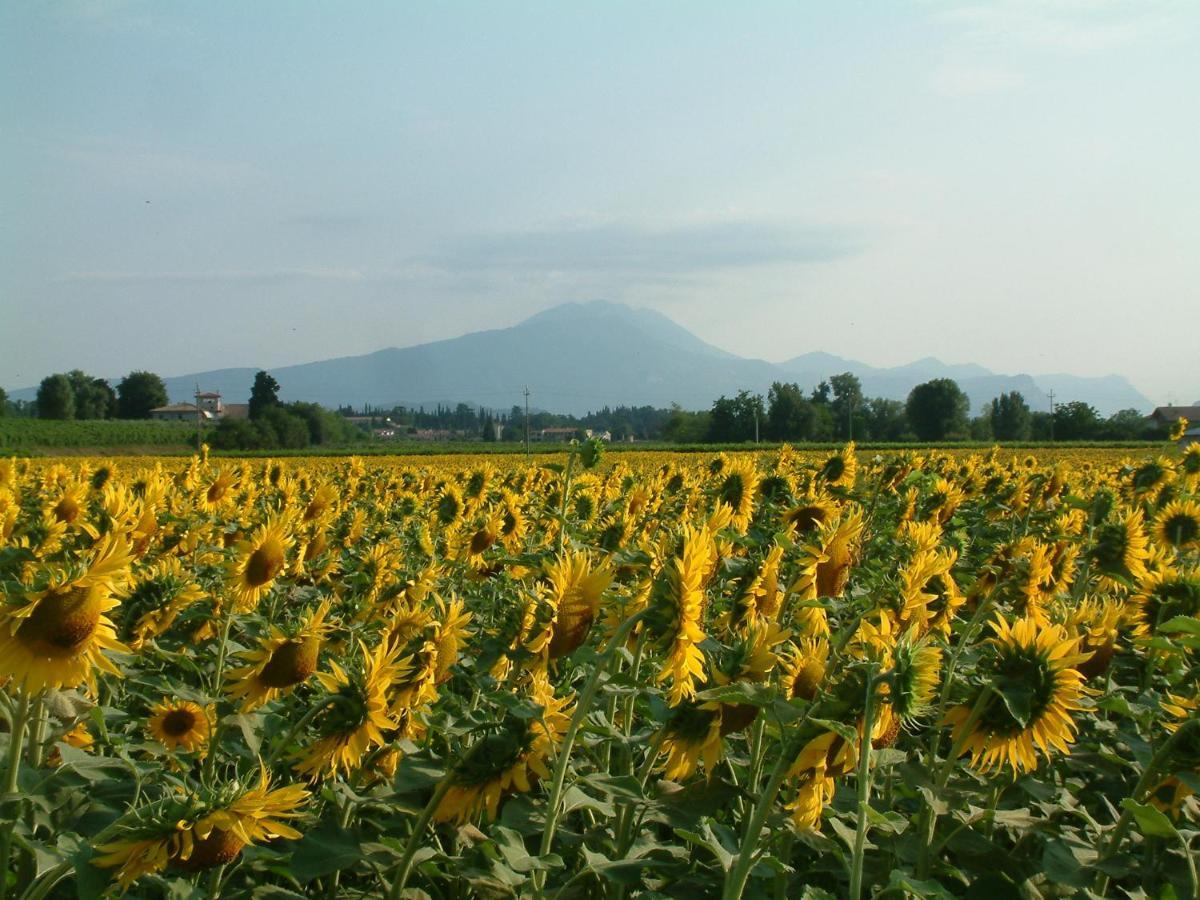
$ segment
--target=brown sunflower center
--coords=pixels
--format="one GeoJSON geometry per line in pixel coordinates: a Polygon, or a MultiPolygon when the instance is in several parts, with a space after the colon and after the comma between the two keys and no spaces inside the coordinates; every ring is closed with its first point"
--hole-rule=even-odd
{"type": "Polygon", "coordinates": [[[35,643],[45,652],[51,655],[70,656],[91,638],[100,623],[101,609],[98,593],[89,588],[75,588],[69,590],[48,592],[17,630],[17,637],[27,643],[35,643]]]}
{"type": "Polygon", "coordinates": [[[492,546],[496,537],[495,533],[485,526],[474,533],[470,543],[470,552],[473,554],[481,554],[492,546]]]}
{"type": "Polygon", "coordinates": [[[81,510],[79,505],[71,496],[64,496],[54,508],[53,513],[57,520],[66,523],[72,523],[79,517],[81,510]]]}
{"type": "Polygon", "coordinates": [[[210,869],[232,862],[241,852],[245,845],[244,841],[229,831],[222,829],[214,829],[206,838],[194,840],[190,857],[185,860],[175,857],[170,861],[181,870],[193,872],[210,869]]]}
{"type": "Polygon", "coordinates": [[[275,578],[284,567],[284,551],[282,545],[276,541],[267,541],[255,550],[250,556],[245,566],[244,575],[246,583],[252,587],[261,587],[275,578]]]}
{"type": "Polygon", "coordinates": [[[225,495],[227,490],[227,484],[222,481],[216,481],[208,488],[206,496],[209,503],[215,503],[222,499],[225,495]]]}
{"type": "Polygon", "coordinates": [[[189,733],[197,724],[197,716],[192,710],[184,708],[170,710],[163,718],[161,727],[165,734],[172,737],[180,737],[189,733]]]}
{"type": "Polygon", "coordinates": [[[268,687],[281,689],[303,682],[316,671],[321,642],[319,638],[313,636],[302,639],[294,639],[277,648],[259,675],[259,680],[268,687]]]}

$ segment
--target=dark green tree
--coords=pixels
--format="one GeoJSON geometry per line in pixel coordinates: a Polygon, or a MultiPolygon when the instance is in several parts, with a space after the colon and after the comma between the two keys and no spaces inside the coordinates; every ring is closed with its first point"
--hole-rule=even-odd
{"type": "Polygon", "coordinates": [[[8,397],[6,391],[2,388],[0,388],[0,416],[4,416],[8,414],[8,397]]]}
{"type": "Polygon", "coordinates": [[[715,442],[741,442],[755,439],[757,421],[760,432],[766,418],[762,397],[743,389],[732,399],[722,396],[714,403],[710,411],[709,430],[709,440],[715,442]]]}
{"type": "Polygon", "coordinates": [[[261,417],[266,410],[279,405],[278,393],[280,389],[278,382],[268,373],[260,370],[256,374],[253,384],[249,402],[248,415],[250,419],[255,420],[261,417]]]}
{"type": "Polygon", "coordinates": [[[872,440],[894,442],[904,441],[910,438],[909,427],[905,413],[905,404],[900,401],[877,397],[866,400],[864,416],[866,433],[872,440]]]}
{"type": "Polygon", "coordinates": [[[157,374],[145,371],[134,371],[127,374],[117,385],[117,416],[123,419],[149,419],[151,410],[168,404],[168,395],[163,381],[157,374]]]}
{"type": "Polygon", "coordinates": [[[996,440],[1007,441],[1029,440],[1032,432],[1031,410],[1020,392],[1013,391],[1009,393],[1003,393],[991,401],[989,412],[992,434],[996,440]]]}
{"type": "Polygon", "coordinates": [[[939,378],[918,385],[910,392],[905,406],[907,418],[917,438],[923,441],[938,441],[963,438],[968,432],[969,399],[952,379],[939,378]]]}
{"type": "Polygon", "coordinates": [[[76,368],[66,375],[71,384],[74,397],[74,418],[79,419],[103,419],[115,417],[117,408],[117,398],[115,393],[105,380],[91,376],[76,368]]]}
{"type": "Polygon", "coordinates": [[[71,420],[75,418],[75,392],[68,376],[59,373],[47,377],[40,383],[37,395],[38,417],[44,419],[71,420]]]}
{"type": "Polygon", "coordinates": [[[1094,440],[1100,432],[1101,420],[1096,409],[1083,401],[1074,401],[1056,406],[1053,415],[1054,440],[1094,440]]]}
{"type": "Polygon", "coordinates": [[[832,376],[829,380],[832,393],[832,398],[829,407],[832,418],[835,437],[840,440],[846,440],[854,436],[861,438],[866,437],[864,433],[863,398],[861,383],[858,377],[851,373],[847,372],[832,376]]]}
{"type": "Polygon", "coordinates": [[[815,417],[814,405],[803,393],[796,383],[773,382],[768,392],[765,436],[774,441],[793,441],[809,439],[812,434],[815,417]]]}

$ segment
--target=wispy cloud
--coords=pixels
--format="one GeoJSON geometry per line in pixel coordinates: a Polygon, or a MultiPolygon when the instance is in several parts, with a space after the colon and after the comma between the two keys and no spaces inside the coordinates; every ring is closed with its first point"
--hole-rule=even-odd
{"type": "Polygon", "coordinates": [[[995,0],[989,3],[944,5],[938,14],[946,21],[963,27],[969,37],[982,42],[1001,44],[1017,44],[1046,50],[1073,53],[1094,53],[1145,41],[1177,40],[1195,25],[1184,27],[1187,22],[1195,23],[1195,4],[1189,0],[995,0]]]}
{"type": "Polygon", "coordinates": [[[105,180],[149,186],[161,184],[228,185],[242,183],[261,177],[261,172],[255,165],[196,153],[170,150],[139,144],[96,137],[50,147],[47,153],[54,159],[89,170],[105,180]]]}
{"type": "Polygon", "coordinates": [[[729,268],[828,262],[861,252],[867,242],[864,232],[833,226],[792,225],[763,221],[723,221],[654,227],[628,223],[569,225],[469,236],[421,260],[439,269],[462,272],[496,270],[534,274],[603,272],[616,275],[655,277],[729,268]]]}
{"type": "Polygon", "coordinates": [[[291,281],[327,281],[352,282],[365,280],[366,275],[362,270],[350,268],[332,268],[313,267],[289,269],[184,271],[153,272],[121,271],[87,271],[67,273],[54,280],[61,283],[124,284],[189,283],[203,284],[216,283],[235,283],[270,284],[291,281]]]}
{"type": "Polygon", "coordinates": [[[1005,92],[1020,88],[1024,85],[1024,77],[1020,72],[1001,66],[991,66],[967,63],[946,63],[935,70],[932,81],[935,92],[950,97],[964,97],[1005,92]]]}

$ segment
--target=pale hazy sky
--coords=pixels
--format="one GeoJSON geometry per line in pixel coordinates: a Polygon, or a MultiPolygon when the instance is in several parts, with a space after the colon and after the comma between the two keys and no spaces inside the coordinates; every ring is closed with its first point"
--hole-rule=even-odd
{"type": "Polygon", "coordinates": [[[657,309],[725,350],[777,361],[815,349],[889,366],[929,355],[1010,373],[1124,374],[1155,402],[1200,400],[1200,4],[1191,0],[1002,0],[998,2],[621,3],[173,2],[0,3],[0,384],[12,390],[73,366],[111,377],[142,367],[169,375],[233,365],[277,366],[412,344],[511,323],[558,302],[604,298],[657,309]]]}

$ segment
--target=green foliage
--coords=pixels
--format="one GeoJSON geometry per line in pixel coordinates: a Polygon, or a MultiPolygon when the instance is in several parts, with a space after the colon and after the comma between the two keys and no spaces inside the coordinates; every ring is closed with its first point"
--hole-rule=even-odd
{"type": "Polygon", "coordinates": [[[917,438],[923,441],[936,441],[965,436],[968,430],[969,400],[953,379],[939,378],[918,385],[912,389],[906,403],[907,418],[917,438]]]}
{"type": "Polygon", "coordinates": [[[256,375],[252,387],[249,403],[249,417],[253,420],[257,420],[268,408],[279,405],[278,393],[281,385],[268,373],[260,370],[256,375]]]}
{"type": "Polygon", "coordinates": [[[151,409],[168,405],[168,395],[162,379],[156,374],[145,371],[133,371],[124,377],[117,386],[118,401],[117,406],[117,417],[124,419],[149,419],[151,409]]]}
{"type": "Polygon", "coordinates": [[[191,423],[175,422],[106,420],[70,421],[9,417],[0,422],[0,448],[24,452],[59,449],[86,448],[104,449],[145,447],[161,449],[195,447],[195,426],[191,423]]]}
{"type": "Polygon", "coordinates": [[[1028,440],[1032,432],[1032,425],[1030,409],[1023,396],[1018,392],[1003,393],[990,403],[989,414],[992,433],[997,440],[1028,440]]]}
{"type": "Polygon", "coordinates": [[[805,440],[813,434],[816,415],[814,404],[806,398],[796,383],[774,382],[768,392],[765,436],[772,440],[783,441],[805,440]]]}
{"type": "Polygon", "coordinates": [[[1054,438],[1062,440],[1088,440],[1098,435],[1101,421],[1098,412],[1091,406],[1081,401],[1075,401],[1058,405],[1053,412],[1054,438]]]}
{"type": "Polygon", "coordinates": [[[710,411],[708,439],[712,441],[740,441],[755,440],[766,417],[762,397],[742,389],[732,400],[723,396],[714,402],[710,411]]]}
{"type": "Polygon", "coordinates": [[[75,395],[71,382],[65,374],[53,374],[42,380],[37,393],[37,405],[39,418],[55,420],[69,420],[75,418],[75,395]]]}

